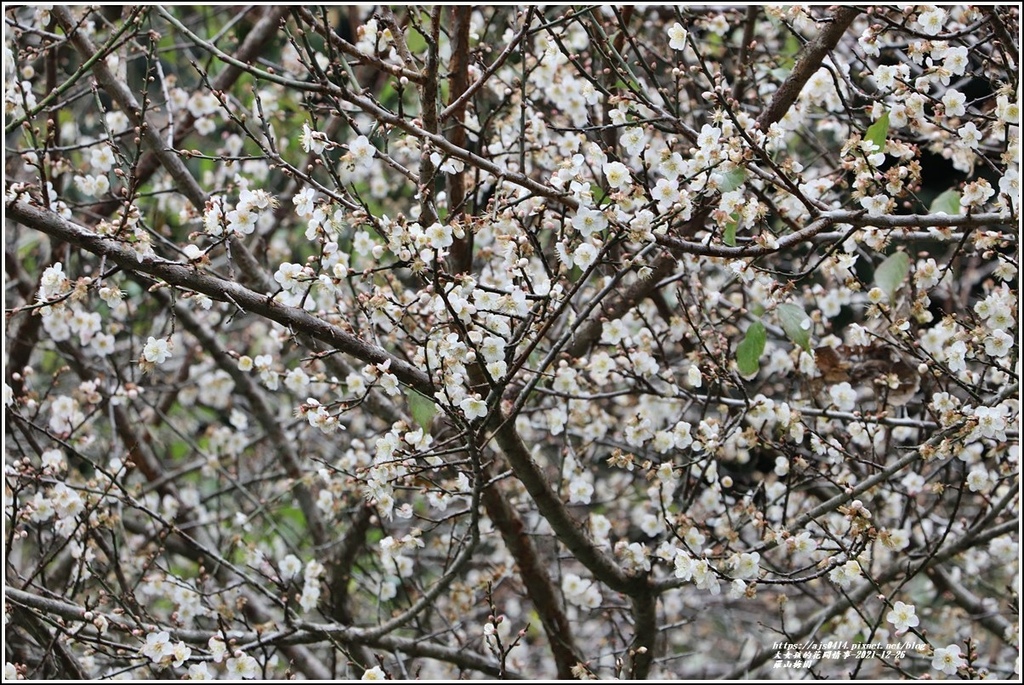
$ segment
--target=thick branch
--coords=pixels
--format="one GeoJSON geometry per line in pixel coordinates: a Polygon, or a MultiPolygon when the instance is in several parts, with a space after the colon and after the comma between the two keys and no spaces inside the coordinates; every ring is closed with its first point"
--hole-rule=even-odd
{"type": "MultiPolygon", "coordinates": [[[[242,43],[234,53],[234,58],[240,63],[248,62],[259,56],[267,42],[278,28],[281,20],[289,9],[288,5],[266,7],[264,16],[250,29],[242,43]]],[[[140,185],[146,182],[161,165],[161,161],[155,151],[148,151],[142,156],[135,173],[135,182],[140,185]]],[[[187,108],[179,112],[181,119],[176,120],[172,146],[177,149],[194,130],[195,117],[187,108]]],[[[228,62],[211,83],[212,91],[224,91],[231,88],[243,72],[241,68],[228,62]]]]}
{"type": "Polygon", "coordinates": [[[601,309],[579,327],[575,333],[569,346],[564,351],[571,357],[577,358],[586,354],[601,335],[604,322],[620,318],[630,311],[641,301],[652,294],[660,282],[671,274],[679,261],[673,254],[662,254],[653,262],[651,274],[646,278],[637,280],[615,296],[607,306],[601,304],[601,309]]]}
{"type": "MultiPolygon", "coordinates": [[[[160,163],[174,180],[177,190],[186,196],[196,208],[202,210],[208,197],[182,161],[159,137],[158,126],[145,115],[145,111],[127,85],[111,72],[105,61],[97,60],[92,69],[92,73],[100,87],[118,104],[133,126],[137,127],[145,144],[157,157],[160,163]]],[[[97,50],[87,35],[78,29],[69,9],[65,6],[55,5],[52,11],[54,16],[69,36],[69,40],[82,57],[88,60],[96,54],[97,50]]]]}
{"type": "Polygon", "coordinates": [[[826,55],[835,48],[839,40],[853,21],[860,13],[859,9],[841,6],[832,15],[831,21],[821,33],[803,47],[796,60],[793,70],[780,86],[768,106],[756,120],[762,131],[766,131],[771,125],[782,119],[796,100],[806,83],[821,65],[826,55]]]}
{"type": "MultiPolygon", "coordinates": [[[[856,210],[837,210],[823,213],[802,229],[779,238],[770,246],[753,243],[748,245],[734,247],[682,240],[668,235],[658,237],[658,242],[678,254],[682,253],[733,259],[761,257],[777,253],[807,241],[815,241],[818,236],[835,224],[847,224],[854,227],[900,228],[953,227],[987,227],[1016,225],[1017,220],[1009,215],[996,213],[953,215],[942,214],[869,216],[865,212],[856,210]]],[[[1007,240],[1016,240],[1016,236],[1008,235],[1007,240]]],[[[943,236],[937,235],[932,239],[941,240],[943,236]]]]}
{"type": "Polygon", "coordinates": [[[5,381],[11,386],[14,396],[19,396],[23,393],[24,383],[23,373],[36,346],[42,324],[42,317],[34,315],[34,312],[27,312],[13,334],[5,364],[5,381]]]}
{"type": "Polygon", "coordinates": [[[1008,620],[998,613],[994,613],[990,607],[986,606],[985,602],[957,580],[946,569],[939,567],[932,567],[927,570],[927,574],[933,583],[940,592],[948,592],[959,606],[969,613],[972,620],[976,620],[990,632],[1003,642],[1012,646],[1010,640],[1012,625],[1008,620]]]}
{"type": "MultiPolygon", "coordinates": [[[[328,38],[336,49],[354,58],[361,64],[365,64],[398,78],[405,78],[414,83],[422,82],[422,76],[419,72],[389,63],[372,54],[362,52],[356,46],[345,40],[329,27],[324,26],[306,7],[302,6],[296,8],[300,16],[319,34],[328,38]]],[[[281,8],[286,10],[290,7],[286,5],[281,8]]]]}
{"type": "Polygon", "coordinates": [[[635,680],[646,680],[654,660],[658,633],[657,609],[657,595],[652,592],[646,592],[632,598],[632,614],[634,621],[634,638],[629,647],[630,667],[630,677],[635,680]]]}
{"type": "Polygon", "coordinates": [[[540,618],[553,654],[559,679],[573,679],[572,667],[586,659],[580,656],[574,640],[568,619],[561,609],[562,605],[552,583],[545,564],[518,514],[508,501],[498,482],[494,482],[482,492],[482,500],[492,522],[501,533],[503,541],[516,561],[521,579],[540,618]]]}
{"type": "Polygon", "coordinates": [[[50,652],[55,653],[54,663],[57,668],[62,669],[53,675],[63,679],[78,680],[87,680],[87,675],[81,664],[65,643],[64,637],[57,631],[51,632],[44,621],[34,612],[27,608],[15,605],[10,613],[11,628],[20,627],[35,640],[41,650],[45,650],[43,654],[44,658],[50,656],[50,652]]]}
{"type": "MultiPolygon", "coordinates": [[[[470,6],[463,5],[452,8],[453,25],[452,50],[449,74],[449,106],[458,102],[468,86],[470,6]]],[[[459,224],[465,214],[466,188],[466,170],[447,175],[447,190],[449,214],[449,223],[459,224]]],[[[464,237],[454,241],[451,250],[452,273],[466,273],[472,269],[473,231],[466,225],[464,237]]],[[[452,118],[446,130],[446,136],[451,143],[460,148],[465,148],[467,138],[464,120],[465,104],[464,100],[451,111],[452,118]]]]}
{"type": "Polygon", "coordinates": [[[515,428],[515,422],[499,415],[495,419],[501,423],[494,434],[497,444],[508,460],[513,470],[562,544],[566,546],[576,559],[592,572],[596,578],[617,592],[632,595],[644,592],[647,587],[646,578],[627,575],[611,557],[589,540],[581,524],[572,517],[562,500],[550,489],[547,478],[534,461],[528,448],[515,428]]]}
{"type": "MultiPolygon", "coordinates": [[[[434,135],[439,135],[438,110],[439,76],[439,46],[441,15],[441,7],[434,7],[431,12],[429,35],[427,39],[428,46],[427,63],[423,72],[420,93],[421,118],[424,130],[434,135]]],[[[426,227],[438,220],[434,198],[434,187],[438,169],[425,149],[420,159],[419,174],[420,223],[426,227]]]]}
{"type": "Polygon", "coordinates": [[[147,257],[139,260],[136,253],[115,240],[96,234],[49,211],[21,202],[7,204],[8,218],[101,256],[129,271],[134,271],[148,274],[175,286],[202,293],[218,301],[231,302],[243,310],[274,321],[298,333],[305,333],[369,364],[380,364],[391,361],[390,371],[404,383],[429,396],[433,394],[429,377],[424,372],[381,348],[366,342],[298,308],[282,305],[270,296],[257,293],[236,283],[206,274],[197,268],[182,263],[147,257]]]}
{"type": "MultiPolygon", "coordinates": [[[[326,624],[318,630],[288,628],[269,632],[251,632],[229,631],[229,635],[241,649],[252,652],[262,646],[283,647],[320,643],[330,639],[345,645],[363,644],[416,657],[433,658],[488,675],[499,676],[500,670],[496,663],[462,647],[445,647],[422,640],[389,636],[361,639],[359,632],[345,626],[326,624]]],[[[7,602],[71,621],[86,623],[84,607],[61,600],[42,597],[31,592],[7,587],[4,592],[7,602]]],[[[211,637],[224,637],[220,630],[179,629],[171,627],[168,631],[172,638],[194,645],[205,647],[211,637]]],[[[306,658],[308,663],[298,663],[298,667],[313,679],[332,680],[331,675],[308,651],[302,650],[295,655],[306,658]]],[[[119,615],[91,610],[93,618],[102,615],[114,631],[129,633],[134,626],[128,623],[119,615]]],[[[518,673],[506,670],[506,676],[517,679],[521,677],[518,673]]]]}
{"type": "Polygon", "coordinates": [[[459,111],[464,109],[469,100],[484,84],[488,82],[493,74],[503,65],[518,46],[528,31],[529,23],[524,23],[524,25],[497,57],[477,79],[470,85],[456,98],[449,103],[440,113],[440,119],[444,121],[453,116],[459,111]]]}

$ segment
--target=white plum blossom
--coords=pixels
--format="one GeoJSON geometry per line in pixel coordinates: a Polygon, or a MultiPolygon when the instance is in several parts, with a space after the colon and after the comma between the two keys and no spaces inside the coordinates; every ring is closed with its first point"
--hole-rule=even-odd
{"type": "Polygon", "coordinates": [[[84,503],[80,495],[74,489],[67,487],[66,483],[58,482],[49,493],[49,499],[54,511],[58,518],[69,520],[75,517],[84,510],[84,503]]]}
{"type": "Polygon", "coordinates": [[[300,138],[300,142],[303,149],[307,153],[312,152],[319,155],[324,152],[329,142],[325,134],[311,128],[308,123],[303,123],[302,133],[300,138]]]}
{"type": "Polygon", "coordinates": [[[436,250],[440,250],[449,247],[453,244],[453,228],[449,225],[436,222],[426,229],[426,235],[430,246],[436,250]]]}
{"type": "Polygon", "coordinates": [[[111,170],[116,162],[116,159],[112,149],[107,145],[103,145],[92,149],[90,155],[90,165],[96,170],[105,174],[107,172],[111,170]]]}
{"type": "Polygon", "coordinates": [[[1009,198],[1011,205],[1016,208],[1020,203],[1020,181],[1019,170],[1015,167],[1009,167],[1000,179],[999,184],[999,193],[1009,198]]]}
{"type": "Polygon", "coordinates": [[[855,560],[850,560],[842,564],[838,565],[831,570],[828,575],[830,580],[837,585],[845,589],[849,588],[853,581],[861,577],[862,571],[860,564],[855,560]]]}
{"type": "Polygon", "coordinates": [[[486,417],[488,412],[487,403],[478,396],[464,398],[459,404],[459,406],[467,420],[471,421],[477,419],[486,417]]]}
{"type": "Polygon", "coordinates": [[[566,573],[562,575],[561,589],[566,601],[581,608],[588,609],[594,609],[600,606],[603,600],[597,584],[592,581],[586,580],[573,573],[566,573]]]}
{"type": "Polygon", "coordinates": [[[937,35],[942,31],[946,18],[946,12],[943,8],[936,6],[927,6],[929,7],[918,16],[917,21],[921,28],[922,33],[933,36],[937,35]]]}
{"type": "Polygon", "coordinates": [[[595,262],[598,255],[598,250],[597,246],[589,242],[585,242],[576,247],[572,255],[574,265],[584,271],[588,269],[595,262]]]}
{"type": "Polygon", "coordinates": [[[227,224],[227,230],[236,233],[244,235],[253,234],[259,215],[249,207],[239,206],[226,214],[227,224]]]}
{"type": "Polygon", "coordinates": [[[673,560],[673,572],[676,578],[686,581],[690,580],[693,576],[695,561],[688,553],[682,550],[677,550],[673,560]]]}
{"type": "Polygon", "coordinates": [[[222,663],[229,655],[226,644],[223,639],[217,636],[212,636],[208,641],[208,649],[215,663],[222,663]]]}
{"type": "Polygon", "coordinates": [[[459,158],[448,156],[446,157],[435,151],[431,153],[430,158],[433,164],[441,171],[448,174],[456,174],[461,173],[464,169],[464,162],[459,158]]]}
{"type": "Polygon", "coordinates": [[[299,191],[293,196],[292,201],[295,206],[297,215],[303,218],[307,218],[313,214],[314,206],[315,190],[309,186],[299,191]]]}
{"type": "Polygon", "coordinates": [[[996,113],[1000,120],[1008,124],[1017,125],[1020,123],[1020,105],[1019,101],[1011,101],[1007,95],[1003,94],[997,96],[996,113]]]}
{"type": "Polygon", "coordinates": [[[964,188],[960,199],[961,205],[961,211],[964,212],[973,207],[980,206],[996,193],[986,179],[979,179],[979,180],[969,183],[964,188]]]}
{"type": "Polygon", "coordinates": [[[162,338],[158,339],[150,335],[144,348],[142,356],[144,360],[153,364],[158,365],[163,364],[171,355],[171,347],[168,340],[162,338]]]}
{"type": "Polygon", "coordinates": [[[607,220],[603,212],[585,207],[581,207],[576,213],[572,221],[572,226],[584,236],[588,237],[596,233],[604,230],[608,224],[607,220]]]}
{"type": "Polygon", "coordinates": [[[40,281],[39,299],[44,300],[49,300],[62,293],[68,288],[68,280],[63,271],[63,266],[61,262],[57,262],[43,271],[40,281]]]}
{"type": "Polygon", "coordinates": [[[682,51],[686,46],[687,32],[682,25],[676,22],[668,29],[667,33],[670,39],[669,45],[673,50],[682,51]]]}
{"type": "Polygon", "coordinates": [[[984,344],[985,348],[985,353],[990,356],[998,358],[1005,357],[1011,350],[1015,339],[1004,331],[997,329],[985,338],[984,344]]]}
{"type": "Polygon", "coordinates": [[[663,178],[658,180],[651,192],[651,196],[659,203],[659,208],[663,211],[677,201],[680,196],[678,186],[675,180],[671,180],[666,178],[663,178]]]}
{"type": "Polygon", "coordinates": [[[102,196],[106,194],[110,187],[109,180],[105,175],[101,174],[95,176],[87,174],[85,175],[75,175],[74,180],[76,187],[84,194],[90,196],[102,196]]]}
{"type": "Polygon", "coordinates": [[[208,669],[207,662],[199,662],[188,665],[189,666],[186,676],[189,680],[213,680],[214,676],[208,669]]]}
{"type": "Polygon", "coordinates": [[[856,392],[849,383],[844,381],[829,388],[829,394],[833,403],[839,411],[852,411],[856,404],[857,396],[856,392]]]}
{"type": "Polygon", "coordinates": [[[710,150],[716,147],[721,137],[722,133],[722,129],[708,124],[704,124],[697,137],[697,146],[703,150],[710,150]]]}
{"type": "Polygon", "coordinates": [[[631,180],[629,169],[625,165],[620,162],[612,162],[603,164],[603,171],[610,187],[614,189],[619,189],[629,184],[631,180]]]}
{"type": "Polygon", "coordinates": [[[981,466],[970,471],[965,480],[969,488],[973,492],[986,492],[990,485],[989,472],[981,466]]]}
{"type": "Polygon", "coordinates": [[[799,556],[806,556],[813,552],[817,549],[818,543],[813,538],[809,531],[804,531],[799,534],[786,539],[786,549],[799,556]]]}
{"type": "Polygon", "coordinates": [[[964,74],[969,63],[968,56],[968,48],[961,45],[959,46],[952,46],[947,48],[944,55],[942,67],[956,77],[964,74]]]}
{"type": "Polygon", "coordinates": [[[980,406],[976,408],[973,413],[976,424],[971,434],[975,438],[979,437],[1000,440],[1006,440],[1007,416],[1009,412],[1004,404],[993,407],[980,406]]]}
{"type": "Polygon", "coordinates": [[[187,659],[191,656],[192,650],[183,641],[179,641],[172,647],[171,654],[171,662],[173,667],[181,667],[187,659]]]}
{"type": "Polygon", "coordinates": [[[620,142],[623,146],[629,155],[639,155],[642,151],[645,145],[645,134],[643,129],[639,127],[630,127],[625,130],[620,138],[620,142]]]}
{"type": "Polygon", "coordinates": [[[948,675],[955,675],[959,669],[967,666],[967,662],[961,655],[961,650],[959,646],[955,644],[951,644],[944,647],[935,649],[932,658],[932,668],[940,671],[948,675]]]}
{"type": "Polygon", "coordinates": [[[289,580],[297,575],[302,569],[302,561],[292,554],[289,554],[280,561],[278,566],[282,580],[289,580]]]}
{"type": "Polygon", "coordinates": [[[227,659],[226,666],[226,670],[229,677],[236,679],[254,679],[260,677],[260,668],[259,664],[255,658],[238,650],[233,657],[227,659]]]}
{"type": "Polygon", "coordinates": [[[901,635],[907,632],[911,628],[919,624],[919,618],[915,615],[916,610],[914,605],[909,605],[901,601],[896,601],[893,606],[892,610],[886,615],[886,620],[895,627],[897,635],[901,635]]]}
{"type": "Polygon", "coordinates": [[[861,206],[867,210],[869,216],[880,216],[886,214],[889,210],[892,204],[892,199],[886,195],[880,194],[874,195],[861,198],[860,202],[861,206]]]}
{"type": "Polygon", "coordinates": [[[305,269],[303,265],[284,262],[278,268],[274,275],[275,281],[280,284],[285,291],[290,291],[296,288],[300,283],[300,278],[304,275],[305,269]]]}
{"type": "Polygon", "coordinates": [[[568,486],[569,502],[573,504],[589,504],[594,491],[593,485],[586,479],[581,476],[575,476],[570,481],[568,486]]]}
{"type": "Polygon", "coordinates": [[[624,566],[629,569],[635,572],[650,571],[651,567],[651,563],[646,546],[638,542],[628,543],[625,541],[619,541],[615,546],[615,553],[621,559],[624,566]]]}
{"type": "Polygon", "coordinates": [[[692,576],[695,584],[698,589],[707,590],[713,595],[718,595],[721,591],[719,579],[710,562],[706,559],[699,559],[693,566],[692,576]]]}
{"type": "Polygon", "coordinates": [[[372,165],[373,159],[377,149],[372,145],[367,137],[363,135],[359,135],[348,144],[349,156],[351,160],[357,169],[366,169],[372,165]]]}
{"type": "Polygon", "coordinates": [[[170,642],[170,634],[165,631],[147,633],[145,642],[140,649],[140,654],[150,659],[151,663],[158,664],[162,663],[165,659],[169,660],[173,653],[173,648],[170,642]]]}
{"type": "Polygon", "coordinates": [[[740,554],[735,564],[735,568],[734,573],[737,578],[756,578],[759,570],[760,554],[756,552],[749,553],[745,552],[740,554]]]}
{"type": "Polygon", "coordinates": [[[941,99],[944,106],[946,115],[950,117],[959,116],[963,116],[966,112],[965,106],[966,102],[966,96],[962,93],[954,89],[948,89],[941,99]]]}
{"type": "Polygon", "coordinates": [[[873,72],[874,84],[883,90],[892,90],[896,85],[896,80],[900,74],[899,65],[881,65],[873,72]]]}

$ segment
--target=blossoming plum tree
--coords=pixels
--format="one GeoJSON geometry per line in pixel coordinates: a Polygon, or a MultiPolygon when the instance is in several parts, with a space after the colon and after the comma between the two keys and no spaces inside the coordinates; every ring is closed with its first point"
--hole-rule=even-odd
{"type": "Polygon", "coordinates": [[[1017,306],[1019,225],[1019,10],[1016,6],[562,7],[49,6],[4,10],[5,171],[5,676],[22,677],[316,678],[877,676],[1019,675],[1019,359],[1017,306]],[[780,654],[776,643],[847,643],[848,652],[780,654]],[[913,643],[915,648],[857,656],[856,644],[913,643]]]}

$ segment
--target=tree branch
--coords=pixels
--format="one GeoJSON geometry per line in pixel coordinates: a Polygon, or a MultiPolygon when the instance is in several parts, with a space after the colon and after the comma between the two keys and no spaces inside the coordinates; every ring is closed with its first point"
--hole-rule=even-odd
{"type": "Polygon", "coordinates": [[[860,10],[852,7],[841,6],[833,12],[830,23],[821,33],[803,47],[797,57],[792,71],[786,79],[779,87],[768,106],[758,117],[757,123],[761,131],[767,131],[771,125],[782,119],[796,100],[806,83],[821,65],[826,55],[835,48],[839,40],[856,17],[860,14],[860,10]]]}
{"type": "MultiPolygon", "coordinates": [[[[1015,518],[978,533],[972,530],[945,545],[939,552],[914,568],[908,568],[901,562],[894,563],[881,573],[876,575],[839,599],[807,618],[796,630],[787,632],[787,637],[792,641],[799,641],[811,635],[829,620],[840,615],[852,606],[859,605],[877,591],[879,587],[901,576],[912,577],[929,567],[938,565],[967,549],[980,545],[1002,535],[1016,531],[1019,525],[1019,519],[1015,518]]],[[[750,677],[757,668],[774,657],[778,650],[769,648],[761,650],[748,661],[727,674],[723,679],[732,680],[750,677]]]]}
{"type": "MultiPolygon", "coordinates": [[[[267,632],[229,631],[227,635],[241,650],[249,652],[261,647],[284,647],[318,643],[328,638],[342,644],[361,644],[420,657],[432,658],[495,677],[501,673],[499,666],[487,658],[461,647],[443,647],[428,641],[392,636],[381,636],[364,640],[358,631],[346,626],[325,623],[317,629],[307,628],[292,628],[267,632]]],[[[5,600],[23,607],[72,621],[89,623],[91,619],[86,620],[86,608],[62,600],[43,597],[27,591],[5,587],[5,600]]],[[[168,631],[172,638],[194,645],[205,647],[211,637],[224,638],[224,633],[219,630],[204,630],[182,629],[170,627],[168,631]]],[[[306,659],[305,663],[298,661],[296,665],[315,680],[333,680],[331,674],[305,649],[293,655],[306,659]]],[[[111,629],[129,634],[134,627],[117,614],[105,613],[92,610],[92,618],[100,616],[106,619],[111,629]]],[[[523,676],[513,671],[505,671],[508,678],[519,679],[523,676]]]]}
{"type": "Polygon", "coordinates": [[[145,257],[140,261],[136,253],[110,238],[98,235],[51,212],[19,201],[7,204],[8,218],[103,257],[127,270],[149,274],[175,286],[202,293],[218,301],[231,302],[245,310],[276,322],[290,329],[307,334],[369,364],[381,364],[391,361],[390,370],[404,383],[429,396],[433,393],[431,380],[424,372],[381,348],[366,342],[315,316],[297,308],[283,305],[273,300],[271,296],[257,293],[236,283],[206,274],[195,267],[154,257],[145,257]]]}
{"type": "Polygon", "coordinates": [[[489,517],[502,536],[503,541],[518,565],[519,573],[531,601],[539,616],[554,658],[558,679],[573,679],[572,669],[576,664],[586,660],[579,652],[567,617],[561,609],[561,603],[547,571],[547,567],[528,533],[522,520],[508,501],[498,481],[483,490],[482,499],[489,517]]]}

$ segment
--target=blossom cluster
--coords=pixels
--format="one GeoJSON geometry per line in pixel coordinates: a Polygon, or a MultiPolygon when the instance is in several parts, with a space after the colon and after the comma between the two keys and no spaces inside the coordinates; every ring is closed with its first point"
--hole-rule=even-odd
{"type": "MultiPolygon", "coordinates": [[[[9,554],[27,591],[94,613],[95,622],[65,610],[71,651],[89,674],[253,678],[496,675],[686,677],[750,675],[762,665],[742,644],[770,627],[875,642],[910,633],[928,642],[914,674],[1012,674],[1018,542],[1009,527],[1019,509],[1019,350],[1018,341],[1019,97],[1011,39],[1019,17],[1006,7],[857,7],[329,8],[272,8],[199,23],[182,7],[137,7],[118,20],[95,8],[12,7],[4,59],[8,170],[8,362],[3,399],[12,442],[5,450],[9,554]],[[67,48],[96,76],[97,98],[76,75],[54,87],[49,58],[67,48]],[[119,652],[99,638],[109,618],[130,620],[137,645],[119,652]],[[702,650],[671,626],[697,620],[702,650]],[[139,87],[138,107],[125,107],[118,83],[139,87]],[[981,626],[1006,630],[975,650],[981,626]]],[[[819,663],[813,675],[836,678],[840,665],[819,663]]],[[[870,663],[871,676],[891,674],[889,663],[870,663]]]]}

